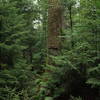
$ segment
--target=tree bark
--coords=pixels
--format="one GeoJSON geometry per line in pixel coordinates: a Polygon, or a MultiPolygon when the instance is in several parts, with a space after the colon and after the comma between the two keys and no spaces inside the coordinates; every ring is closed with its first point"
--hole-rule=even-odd
{"type": "Polygon", "coordinates": [[[70,6],[69,9],[70,20],[70,24],[71,34],[71,47],[72,49],[74,45],[73,38],[73,26],[72,13],[72,6],[70,6]]]}
{"type": "Polygon", "coordinates": [[[48,15],[48,51],[50,54],[57,55],[57,50],[58,52],[61,46],[61,42],[59,37],[61,33],[62,29],[62,8],[60,2],[59,4],[59,0],[49,0],[49,4],[48,15]]]}

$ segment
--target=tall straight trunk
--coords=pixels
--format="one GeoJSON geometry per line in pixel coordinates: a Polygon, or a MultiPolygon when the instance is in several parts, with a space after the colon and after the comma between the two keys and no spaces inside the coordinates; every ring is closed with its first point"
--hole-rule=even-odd
{"type": "Polygon", "coordinates": [[[70,6],[69,9],[70,19],[70,23],[71,35],[71,47],[75,46],[74,45],[73,38],[73,26],[72,13],[72,6],[70,6]]]}
{"type": "MultiPolygon", "coordinates": [[[[47,44],[48,54],[54,56],[60,55],[59,54],[59,53],[61,46],[61,41],[59,37],[61,35],[62,27],[62,8],[60,3],[59,1],[61,0],[47,0],[49,1],[48,4],[49,2],[48,17],[48,33],[47,44]]],[[[50,99],[48,100],[53,100],[52,95],[52,90],[50,89],[49,88],[46,94],[46,98],[44,100],[50,99]]],[[[56,66],[56,64],[54,64],[53,59],[49,57],[47,57],[46,62],[47,60],[46,64],[48,65],[52,65],[56,66]]],[[[47,69],[46,68],[45,72],[51,74],[51,70],[47,69]]],[[[49,79],[47,80],[46,78],[47,82],[49,79]]]]}
{"type": "Polygon", "coordinates": [[[31,56],[33,56],[32,53],[32,48],[30,48],[29,53],[29,60],[31,64],[32,62],[33,57],[31,56]]]}
{"type": "Polygon", "coordinates": [[[69,9],[70,17],[70,24],[71,32],[73,32],[73,27],[72,16],[72,7],[71,5],[69,9]]]}
{"type": "Polygon", "coordinates": [[[49,0],[49,4],[48,15],[48,51],[50,54],[57,55],[58,50],[59,51],[61,43],[59,36],[60,36],[62,29],[62,8],[60,2],[59,4],[59,0],[49,0]]]}

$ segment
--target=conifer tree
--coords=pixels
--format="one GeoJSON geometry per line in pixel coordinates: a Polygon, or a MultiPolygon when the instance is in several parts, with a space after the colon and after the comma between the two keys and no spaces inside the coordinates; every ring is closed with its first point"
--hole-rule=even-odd
{"type": "Polygon", "coordinates": [[[7,69],[9,65],[9,67],[14,66],[14,62],[16,57],[18,54],[18,52],[19,54],[22,48],[23,50],[23,47],[19,44],[20,38],[24,35],[22,34],[26,31],[24,30],[25,24],[25,20],[23,19],[23,15],[18,13],[20,12],[19,11],[20,9],[16,7],[16,1],[12,1],[14,2],[8,0],[6,1],[0,1],[0,10],[1,8],[0,13],[1,11],[0,20],[1,25],[0,29],[1,27],[0,34],[0,54],[1,52],[0,64],[1,68],[0,66],[1,70],[3,67],[7,67],[7,69]]]}

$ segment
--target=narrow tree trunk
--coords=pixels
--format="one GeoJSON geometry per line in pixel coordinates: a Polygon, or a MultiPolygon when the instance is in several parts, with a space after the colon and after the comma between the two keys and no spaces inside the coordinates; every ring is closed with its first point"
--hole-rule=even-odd
{"type": "Polygon", "coordinates": [[[69,9],[70,15],[70,24],[71,32],[73,32],[73,27],[72,16],[72,7],[71,5],[69,9]]]}
{"type": "Polygon", "coordinates": [[[31,62],[32,64],[32,48],[30,48],[29,53],[30,64],[31,62]]]}
{"type": "Polygon", "coordinates": [[[70,24],[71,36],[71,47],[75,46],[74,45],[73,38],[73,34],[72,36],[73,32],[73,26],[72,13],[72,6],[70,6],[69,9],[70,20],[70,24]]]}

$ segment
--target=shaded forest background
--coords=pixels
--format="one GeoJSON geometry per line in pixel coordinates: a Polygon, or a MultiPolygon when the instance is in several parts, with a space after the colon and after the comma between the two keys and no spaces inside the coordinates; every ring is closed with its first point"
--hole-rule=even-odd
{"type": "Polygon", "coordinates": [[[98,0],[0,0],[0,100],[100,100],[100,1],[98,0]]]}

